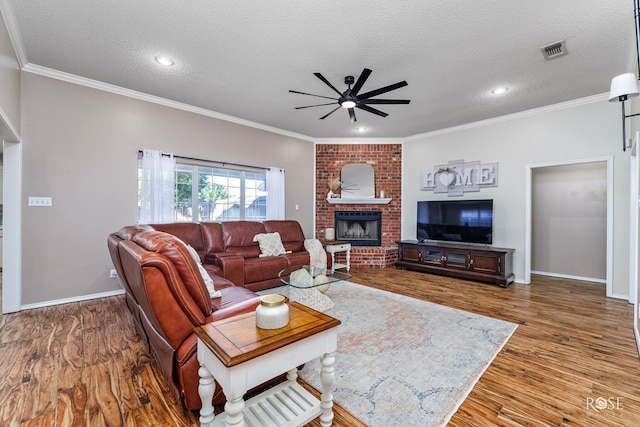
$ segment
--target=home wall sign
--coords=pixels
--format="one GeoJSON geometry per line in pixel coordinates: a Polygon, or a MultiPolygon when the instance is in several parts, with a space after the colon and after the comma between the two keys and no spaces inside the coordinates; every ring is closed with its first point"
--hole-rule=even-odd
{"type": "Polygon", "coordinates": [[[483,164],[479,161],[467,162],[463,160],[449,161],[447,165],[435,165],[431,171],[421,171],[421,190],[426,191],[432,191],[435,193],[448,193],[449,196],[460,196],[467,192],[477,192],[484,187],[498,187],[498,163],[489,163],[483,164]]]}

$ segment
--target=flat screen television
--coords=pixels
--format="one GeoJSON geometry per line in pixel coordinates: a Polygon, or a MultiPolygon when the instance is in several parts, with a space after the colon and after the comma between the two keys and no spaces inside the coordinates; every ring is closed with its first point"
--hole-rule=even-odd
{"type": "Polygon", "coordinates": [[[435,201],[417,201],[417,237],[418,241],[431,240],[483,244],[492,244],[493,210],[493,200],[457,200],[435,201]]]}

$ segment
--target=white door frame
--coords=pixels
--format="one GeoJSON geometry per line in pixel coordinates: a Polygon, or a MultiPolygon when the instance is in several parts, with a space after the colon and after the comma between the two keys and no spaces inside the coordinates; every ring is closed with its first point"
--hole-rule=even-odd
{"type": "Polygon", "coordinates": [[[613,156],[606,156],[597,158],[577,160],[552,162],[526,165],[525,192],[525,216],[525,221],[526,225],[525,234],[525,284],[531,284],[532,218],[532,177],[533,169],[546,167],[570,165],[589,163],[606,162],[607,170],[607,195],[606,256],[606,296],[609,297],[613,296],[612,276],[613,268],[613,165],[613,156]]]}
{"type": "Polygon", "coordinates": [[[21,310],[22,286],[22,262],[21,229],[21,204],[22,182],[22,143],[3,141],[3,215],[2,288],[2,313],[15,312],[21,310]]]}

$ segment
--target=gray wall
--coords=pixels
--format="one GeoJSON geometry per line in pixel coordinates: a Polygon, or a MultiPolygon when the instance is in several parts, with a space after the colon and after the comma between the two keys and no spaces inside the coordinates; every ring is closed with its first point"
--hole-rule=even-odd
{"type": "MultiPolygon", "coordinates": [[[[23,72],[21,82],[21,130],[23,142],[22,234],[23,256],[22,276],[23,291],[22,304],[33,304],[118,290],[117,282],[107,278],[111,267],[105,240],[108,233],[136,221],[136,160],[138,148],[150,147],[186,156],[285,168],[287,192],[286,203],[287,217],[300,220],[307,237],[313,233],[313,184],[314,156],[313,143],[77,85],[23,72]],[[31,208],[26,206],[27,196],[52,196],[52,208],[31,208]]],[[[435,198],[432,193],[419,190],[420,171],[456,159],[499,163],[500,186],[464,197],[493,198],[496,202],[494,245],[516,248],[515,269],[517,280],[523,281],[525,252],[525,173],[527,165],[614,156],[614,254],[628,253],[629,205],[629,153],[620,150],[620,105],[607,103],[604,96],[596,100],[549,107],[538,111],[408,138],[403,144],[403,181],[402,238],[415,237],[415,201],[435,198]]],[[[614,255],[613,292],[618,296],[628,295],[628,258],[614,255]]]]}
{"type": "Polygon", "coordinates": [[[117,281],[107,277],[111,264],[106,245],[106,236],[124,225],[136,223],[137,197],[137,150],[151,148],[172,152],[177,155],[260,166],[277,166],[286,169],[286,217],[300,221],[307,237],[313,234],[314,150],[311,142],[232,123],[95,89],[24,72],[22,76],[23,204],[22,240],[23,244],[23,305],[98,294],[119,289],[117,281]],[[28,196],[48,196],[53,198],[53,207],[26,207],[28,196]]]}

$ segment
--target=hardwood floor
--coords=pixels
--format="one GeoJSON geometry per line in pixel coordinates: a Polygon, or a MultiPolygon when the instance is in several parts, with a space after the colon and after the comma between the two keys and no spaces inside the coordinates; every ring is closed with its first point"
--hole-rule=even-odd
{"type": "MultiPolygon", "coordinates": [[[[552,426],[640,426],[640,364],[633,333],[633,306],[627,302],[604,297],[604,285],[536,276],[531,286],[514,284],[507,288],[401,270],[352,268],[353,282],[516,323],[520,326],[486,371],[450,422],[452,426],[516,426],[529,425],[552,426]]],[[[0,317],[0,426],[198,426],[197,414],[185,410],[174,401],[151,356],[135,331],[123,297],[119,296],[26,311],[0,317]]],[[[334,426],[364,425],[340,407],[336,407],[334,426]]],[[[315,420],[310,426],[320,426],[315,420]]]]}

